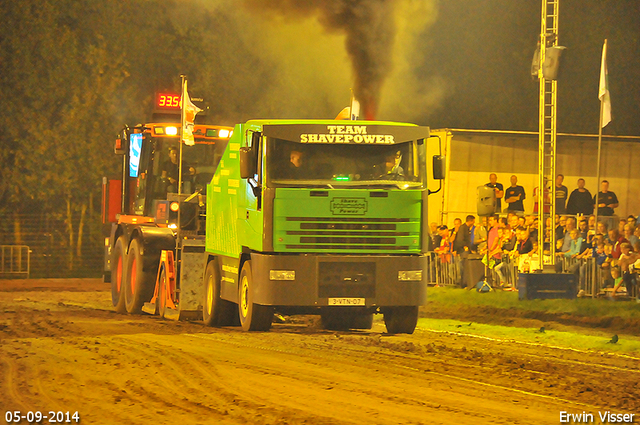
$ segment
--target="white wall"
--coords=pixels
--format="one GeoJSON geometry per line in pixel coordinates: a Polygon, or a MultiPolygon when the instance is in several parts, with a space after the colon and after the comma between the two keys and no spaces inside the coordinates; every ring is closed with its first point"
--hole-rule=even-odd
{"type": "MultiPolygon", "coordinates": [[[[497,133],[470,132],[452,130],[453,136],[447,150],[448,160],[448,177],[445,183],[444,204],[441,208],[444,224],[450,225],[456,217],[463,218],[468,214],[476,214],[477,187],[489,182],[489,174],[493,172],[498,175],[498,181],[507,188],[510,184],[510,175],[518,176],[518,184],[525,188],[526,196],[524,204],[525,214],[533,212],[533,189],[538,185],[538,151],[537,134],[497,133]]],[[[610,181],[610,188],[618,197],[620,205],[616,210],[617,216],[640,215],[640,138],[613,139],[608,137],[602,144],[601,178],[610,181]]],[[[556,163],[556,172],[565,175],[564,184],[569,188],[569,193],[577,187],[577,178],[585,178],[587,187],[593,195],[599,188],[596,179],[597,137],[558,135],[556,163]]],[[[435,206],[430,202],[430,212],[432,218],[439,213],[431,213],[435,206]]]]}

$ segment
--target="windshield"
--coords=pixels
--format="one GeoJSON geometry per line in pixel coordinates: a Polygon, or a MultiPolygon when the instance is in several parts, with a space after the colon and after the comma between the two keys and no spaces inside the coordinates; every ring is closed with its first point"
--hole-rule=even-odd
{"type": "Polygon", "coordinates": [[[303,186],[322,187],[391,187],[405,189],[415,189],[423,187],[424,166],[419,165],[425,161],[416,141],[382,145],[298,143],[280,139],[267,138],[268,185],[278,187],[299,187],[303,186]]]}
{"type": "MultiPolygon", "coordinates": [[[[183,162],[182,169],[183,193],[192,193],[197,190],[201,190],[203,194],[206,189],[206,185],[211,179],[220,160],[226,141],[221,141],[215,144],[209,143],[197,143],[192,146],[183,145],[183,162]]],[[[157,180],[156,192],[159,198],[166,198],[168,192],[177,192],[177,183],[179,175],[179,144],[177,139],[160,138],[156,143],[153,175],[157,180]]]]}

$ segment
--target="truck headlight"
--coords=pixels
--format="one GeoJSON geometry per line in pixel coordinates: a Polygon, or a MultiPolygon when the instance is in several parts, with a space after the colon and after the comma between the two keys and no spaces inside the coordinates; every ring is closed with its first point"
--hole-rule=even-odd
{"type": "Polygon", "coordinates": [[[422,270],[413,270],[411,271],[398,271],[398,280],[401,281],[421,281],[422,279],[422,270]]]}
{"type": "Polygon", "coordinates": [[[278,280],[291,281],[295,280],[295,271],[289,270],[270,270],[270,280],[278,280]]]}

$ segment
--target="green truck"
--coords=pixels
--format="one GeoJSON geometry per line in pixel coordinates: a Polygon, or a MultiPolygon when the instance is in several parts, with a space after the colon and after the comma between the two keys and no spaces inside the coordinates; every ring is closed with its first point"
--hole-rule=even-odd
{"type": "MultiPolygon", "coordinates": [[[[429,128],[403,123],[370,121],[299,120],[253,120],[236,126],[207,189],[203,303],[203,319],[210,326],[230,325],[239,320],[243,330],[269,330],[275,312],[282,314],[320,314],[324,327],[332,329],[371,329],[374,313],[382,313],[388,333],[413,333],[417,322],[419,306],[425,304],[427,258],[425,254],[429,248],[427,212],[427,168],[426,145],[430,135],[429,128]]],[[[438,175],[441,163],[435,158],[433,163],[438,175]]]]}

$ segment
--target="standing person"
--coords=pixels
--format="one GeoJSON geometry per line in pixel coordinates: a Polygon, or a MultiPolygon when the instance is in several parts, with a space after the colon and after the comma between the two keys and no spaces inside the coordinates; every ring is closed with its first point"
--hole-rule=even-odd
{"type": "MultiPolygon", "coordinates": [[[[544,199],[544,208],[543,212],[547,215],[550,211],[550,190],[547,185],[545,178],[544,199]]],[[[533,211],[534,215],[538,213],[538,187],[536,186],[533,191],[534,206],[533,211]]]]}
{"type": "Polygon", "coordinates": [[[570,195],[567,204],[566,212],[571,215],[576,215],[580,214],[585,215],[590,215],[593,213],[594,205],[594,201],[592,195],[585,187],[585,180],[581,177],[577,182],[578,187],[570,195]]]}
{"type": "Polygon", "coordinates": [[[511,186],[505,190],[504,194],[505,198],[505,201],[508,205],[506,211],[509,212],[523,213],[524,211],[523,201],[526,197],[524,189],[522,186],[517,185],[517,176],[512,175],[510,181],[511,179],[511,186]]]}
{"type": "Polygon", "coordinates": [[[430,225],[430,239],[431,243],[430,250],[434,250],[436,248],[440,246],[441,238],[439,234],[439,225],[435,222],[431,222],[430,225]]]}
{"type": "Polygon", "coordinates": [[[496,200],[496,212],[501,212],[501,199],[504,195],[504,188],[502,184],[497,182],[497,176],[495,173],[491,173],[489,177],[490,181],[489,183],[485,184],[485,186],[493,188],[495,192],[496,200]]]}
{"type": "Polygon", "coordinates": [[[555,187],[555,193],[556,213],[562,214],[566,214],[566,203],[568,196],[568,191],[567,187],[563,185],[564,176],[562,174],[558,174],[556,178],[555,187]]]}
{"type": "Polygon", "coordinates": [[[461,254],[470,252],[472,247],[472,240],[471,240],[473,236],[471,232],[472,227],[474,227],[475,219],[474,215],[467,215],[465,223],[456,226],[456,221],[462,222],[460,219],[455,219],[454,224],[455,231],[456,236],[453,241],[453,247],[454,251],[460,255],[461,254]]]}
{"type": "Polygon", "coordinates": [[[464,279],[465,264],[472,246],[471,239],[471,228],[474,224],[475,218],[473,215],[468,215],[464,224],[462,224],[460,219],[455,219],[454,224],[453,251],[457,254],[457,261],[459,274],[458,277],[460,279],[458,283],[462,283],[464,279]]]}
{"type": "Polygon", "coordinates": [[[619,202],[617,197],[614,192],[608,190],[609,186],[609,182],[607,180],[603,180],[601,184],[601,190],[594,199],[594,204],[596,204],[598,208],[598,216],[614,216],[614,209],[619,206],[619,202]]]}

